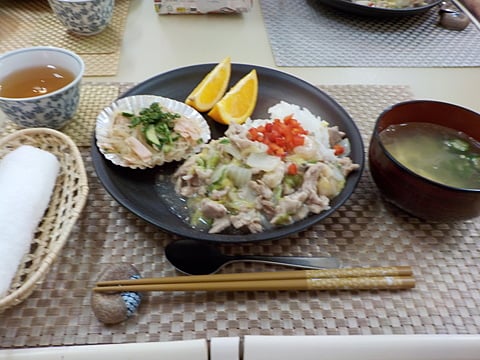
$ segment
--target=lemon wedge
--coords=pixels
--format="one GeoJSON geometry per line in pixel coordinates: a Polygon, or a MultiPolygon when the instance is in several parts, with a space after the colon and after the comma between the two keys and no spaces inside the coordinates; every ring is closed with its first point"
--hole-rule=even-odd
{"type": "Polygon", "coordinates": [[[253,112],[256,105],[258,93],[258,79],[256,70],[254,69],[242,78],[216,103],[208,114],[212,119],[222,124],[226,124],[227,125],[232,123],[243,124],[253,112]]]}
{"type": "Polygon", "coordinates": [[[203,112],[210,110],[222,97],[225,93],[230,79],[231,69],[231,62],[230,57],[226,57],[211,70],[201,81],[186,98],[185,103],[198,111],[203,112]]]}

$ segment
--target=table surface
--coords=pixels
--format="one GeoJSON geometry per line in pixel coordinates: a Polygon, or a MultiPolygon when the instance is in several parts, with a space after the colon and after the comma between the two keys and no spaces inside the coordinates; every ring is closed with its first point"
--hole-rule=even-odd
{"type": "Polygon", "coordinates": [[[153,1],[143,1],[135,0],[131,5],[124,36],[118,74],[114,77],[103,78],[112,81],[138,82],[162,72],[192,64],[218,62],[226,56],[231,56],[233,62],[254,64],[273,68],[290,73],[314,84],[324,84],[407,85],[411,87],[415,98],[452,102],[480,112],[477,87],[480,82],[480,68],[401,68],[299,67],[276,67],[270,47],[268,36],[263,21],[259,0],[254,0],[253,8],[250,12],[237,16],[213,15],[157,15],[153,8],[153,1]]]}

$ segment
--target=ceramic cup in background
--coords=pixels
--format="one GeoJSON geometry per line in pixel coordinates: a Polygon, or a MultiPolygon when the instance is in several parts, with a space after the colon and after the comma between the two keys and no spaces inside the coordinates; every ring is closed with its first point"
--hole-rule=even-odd
{"type": "Polygon", "coordinates": [[[88,36],[98,34],[106,28],[110,22],[112,17],[114,6],[114,0],[48,0],[50,5],[56,16],[69,31],[76,34],[88,36]]]}
{"type": "MultiPolygon", "coordinates": [[[[44,127],[59,129],[72,119],[78,107],[80,96],[80,83],[84,73],[85,67],[84,63],[78,55],[66,49],[51,47],[32,47],[12,51],[0,55],[0,110],[13,122],[24,127],[44,127]],[[64,69],[69,75],[68,83],[57,89],[50,91],[41,89],[37,94],[24,96],[12,95],[6,92],[8,79],[22,77],[16,74],[24,74],[43,68],[64,69]]],[[[14,87],[18,86],[13,82],[14,87]]],[[[42,77],[40,82],[44,81],[42,77]]]]}

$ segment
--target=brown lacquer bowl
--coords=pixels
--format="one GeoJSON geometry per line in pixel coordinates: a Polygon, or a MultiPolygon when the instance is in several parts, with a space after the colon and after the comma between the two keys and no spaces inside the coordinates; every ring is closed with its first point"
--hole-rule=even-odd
{"type": "Polygon", "coordinates": [[[411,122],[427,122],[455,129],[463,132],[480,142],[480,114],[455,105],[442,102],[423,100],[399,103],[383,111],[378,118],[372,134],[369,149],[369,160],[370,172],[384,199],[414,216],[427,220],[440,221],[451,221],[467,219],[480,216],[480,189],[465,189],[448,186],[427,179],[415,173],[396,161],[379,140],[379,133],[390,125],[411,122]]]}

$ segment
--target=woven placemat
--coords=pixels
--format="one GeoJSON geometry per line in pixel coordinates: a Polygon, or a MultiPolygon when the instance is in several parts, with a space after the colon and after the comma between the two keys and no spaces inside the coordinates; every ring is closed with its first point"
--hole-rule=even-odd
{"type": "Polygon", "coordinates": [[[81,56],[86,65],[85,76],[112,76],[117,74],[121,43],[130,4],[130,0],[119,0],[115,2],[114,12],[111,22],[105,30],[95,36],[79,36],[69,33],[55,16],[47,1],[34,1],[22,0],[18,1],[8,0],[2,0],[0,8],[0,53],[24,47],[35,46],[53,46],[65,48],[75,52],[81,56]]]}
{"type": "MultiPolygon", "coordinates": [[[[78,146],[90,146],[95,126],[96,118],[102,109],[107,106],[120,95],[122,88],[118,83],[114,84],[104,83],[84,82],[81,87],[79,107],[73,119],[65,126],[60,130],[72,138],[78,146]]],[[[0,112],[0,137],[21,129],[22,128],[6,118],[0,112]]]]}
{"type": "MultiPolygon", "coordinates": [[[[98,275],[107,265],[122,262],[134,263],[144,276],[167,276],[178,275],[165,258],[162,250],[174,237],[159,230],[133,215],[109,196],[95,175],[88,147],[81,147],[89,177],[90,191],[86,207],[63,251],[42,285],[23,303],[0,314],[0,347],[8,348],[67,345],[164,341],[247,335],[331,335],[404,334],[480,334],[480,284],[477,280],[480,269],[480,219],[447,224],[424,222],[410,216],[382,202],[366,168],[355,194],[339,209],[327,219],[298,234],[280,240],[238,245],[221,245],[222,250],[228,254],[260,253],[277,255],[336,256],[347,266],[412,265],[417,279],[416,289],[402,291],[341,291],[337,292],[301,291],[214,293],[148,293],[135,316],[123,323],[112,326],[102,325],[93,315],[90,305],[90,290],[98,275]]],[[[413,98],[409,88],[401,86],[359,86],[333,85],[320,87],[342,104],[355,120],[367,144],[376,117],[386,107],[396,102],[413,98]]],[[[281,267],[250,263],[237,263],[224,268],[222,272],[285,270],[281,267]]]]}
{"type": "Polygon", "coordinates": [[[480,65],[480,32],[472,23],[464,31],[451,31],[438,26],[439,16],[437,7],[424,14],[392,19],[373,19],[352,14],[323,5],[314,0],[281,1],[273,0],[260,0],[264,20],[276,65],[281,66],[340,66],[365,67],[471,67],[480,65]]]}

